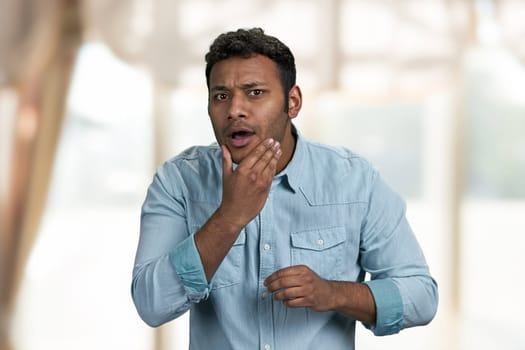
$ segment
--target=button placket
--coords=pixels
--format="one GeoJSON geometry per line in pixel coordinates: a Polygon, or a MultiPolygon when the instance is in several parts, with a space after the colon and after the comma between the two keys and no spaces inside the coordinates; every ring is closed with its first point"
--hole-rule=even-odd
{"type": "Polygon", "coordinates": [[[259,339],[260,349],[269,350],[274,346],[271,340],[274,336],[272,308],[273,302],[270,294],[264,284],[264,279],[275,271],[275,260],[273,242],[273,209],[272,202],[274,193],[270,193],[263,209],[258,215],[259,227],[259,247],[260,251],[259,258],[259,290],[260,296],[258,304],[259,334],[259,339]]]}

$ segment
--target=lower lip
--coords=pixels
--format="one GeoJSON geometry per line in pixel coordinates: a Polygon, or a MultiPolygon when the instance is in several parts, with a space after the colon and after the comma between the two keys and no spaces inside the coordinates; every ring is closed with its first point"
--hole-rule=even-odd
{"type": "Polygon", "coordinates": [[[251,136],[247,136],[235,138],[231,138],[229,139],[232,146],[235,147],[243,147],[249,144],[253,136],[254,135],[249,135],[251,136]]]}

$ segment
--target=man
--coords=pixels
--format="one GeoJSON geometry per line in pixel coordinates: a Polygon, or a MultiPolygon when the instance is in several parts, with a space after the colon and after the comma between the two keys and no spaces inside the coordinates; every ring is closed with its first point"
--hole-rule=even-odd
{"type": "Polygon", "coordinates": [[[209,94],[208,109],[217,144],[190,148],[160,167],[149,189],[142,211],[140,240],[133,273],[132,295],[139,314],[148,325],[157,326],[174,319],[190,309],[190,349],[354,349],[355,321],[360,321],[378,335],[394,334],[404,328],[428,323],[434,316],[437,306],[437,285],[430,275],[422,252],[406,220],[404,203],[381,179],[367,161],[347,150],[309,142],[301,136],[291,122],[300,112],[302,101],[301,89],[295,84],[295,59],[287,46],[257,28],[221,34],[212,44],[206,58],[206,76],[209,94]],[[364,282],[365,272],[369,272],[372,280],[364,282]]]}

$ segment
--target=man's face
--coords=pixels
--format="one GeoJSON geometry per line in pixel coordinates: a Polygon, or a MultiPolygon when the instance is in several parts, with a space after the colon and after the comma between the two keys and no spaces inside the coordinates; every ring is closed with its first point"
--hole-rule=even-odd
{"type": "Polygon", "coordinates": [[[270,59],[261,55],[255,55],[249,58],[233,57],[220,61],[214,65],[210,73],[208,112],[211,120],[217,142],[222,145],[226,145],[232,155],[233,162],[240,163],[259,143],[268,138],[272,138],[280,142],[284,160],[288,161],[293,153],[294,141],[291,131],[291,125],[290,121],[297,113],[284,112],[285,103],[283,89],[279,77],[277,65],[270,59]]]}

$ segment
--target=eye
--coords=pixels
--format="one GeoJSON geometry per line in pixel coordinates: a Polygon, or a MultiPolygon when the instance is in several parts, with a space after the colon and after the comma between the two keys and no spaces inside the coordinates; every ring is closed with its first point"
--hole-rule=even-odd
{"type": "Polygon", "coordinates": [[[249,91],[249,95],[254,96],[258,96],[262,95],[264,91],[260,89],[254,89],[249,91]]]}
{"type": "Polygon", "coordinates": [[[228,97],[229,96],[225,93],[218,93],[214,95],[214,99],[218,101],[226,100],[228,97]]]}

